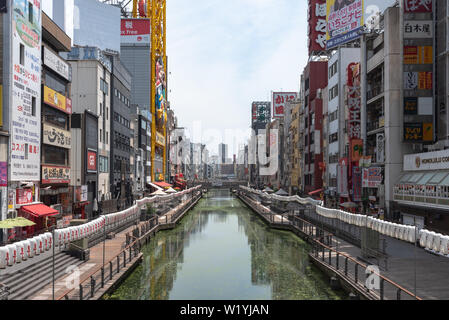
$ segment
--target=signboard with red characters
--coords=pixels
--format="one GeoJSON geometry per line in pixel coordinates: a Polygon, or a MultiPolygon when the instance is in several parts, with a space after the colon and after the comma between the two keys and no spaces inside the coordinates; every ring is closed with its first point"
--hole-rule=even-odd
{"type": "Polygon", "coordinates": [[[429,13],[433,11],[433,0],[404,0],[404,12],[407,13],[429,13]]]}
{"type": "Polygon", "coordinates": [[[16,189],[16,204],[19,205],[23,205],[33,203],[33,190],[31,189],[16,189]]]}
{"type": "Polygon", "coordinates": [[[308,40],[309,56],[314,52],[318,52],[326,50],[326,43],[327,21],[326,22],[327,9],[326,0],[309,0],[308,17],[308,40]]]}
{"type": "Polygon", "coordinates": [[[88,151],[87,160],[87,169],[88,171],[92,171],[96,172],[97,170],[97,153],[94,151],[88,151]]]}
{"type": "Polygon", "coordinates": [[[121,19],[121,44],[143,44],[150,45],[150,33],[151,23],[149,19],[121,19]]]}
{"type": "Polygon", "coordinates": [[[280,92],[276,92],[274,93],[273,94],[273,118],[276,119],[281,119],[283,118],[287,103],[294,100],[298,98],[298,93],[293,92],[285,93],[280,92]]]}

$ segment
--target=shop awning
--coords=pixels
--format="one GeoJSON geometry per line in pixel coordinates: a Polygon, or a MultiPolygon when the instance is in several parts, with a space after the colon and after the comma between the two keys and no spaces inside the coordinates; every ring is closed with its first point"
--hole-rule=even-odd
{"type": "Polygon", "coordinates": [[[33,205],[23,206],[20,209],[36,217],[44,217],[58,215],[59,213],[58,211],[43,204],[37,204],[33,205]]]}
{"type": "Polygon", "coordinates": [[[314,195],[319,194],[323,192],[323,189],[319,189],[311,192],[309,192],[309,195],[313,196],[314,195]]]}
{"type": "Polygon", "coordinates": [[[152,182],[156,185],[162,188],[169,188],[173,186],[165,182],[152,182]]]}

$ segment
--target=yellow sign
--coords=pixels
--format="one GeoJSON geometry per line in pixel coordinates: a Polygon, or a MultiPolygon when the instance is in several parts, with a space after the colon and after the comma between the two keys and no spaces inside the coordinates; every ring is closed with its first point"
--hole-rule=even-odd
{"type": "Polygon", "coordinates": [[[423,123],[423,141],[433,141],[433,124],[431,123],[423,123]]]}
{"type": "Polygon", "coordinates": [[[159,146],[165,147],[165,137],[161,134],[157,132],[156,133],[156,144],[161,145],[159,146]]]}
{"type": "Polygon", "coordinates": [[[68,99],[63,95],[46,86],[44,86],[44,103],[58,109],[70,114],[72,113],[72,104],[70,99],[68,99]]]}

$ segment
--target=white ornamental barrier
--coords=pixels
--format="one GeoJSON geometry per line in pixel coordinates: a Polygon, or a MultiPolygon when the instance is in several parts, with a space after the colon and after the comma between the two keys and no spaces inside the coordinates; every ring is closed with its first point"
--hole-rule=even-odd
{"type": "Polygon", "coordinates": [[[16,257],[16,262],[14,263],[21,263],[23,259],[24,251],[23,242],[17,242],[16,244],[15,242],[17,252],[16,257]]]}

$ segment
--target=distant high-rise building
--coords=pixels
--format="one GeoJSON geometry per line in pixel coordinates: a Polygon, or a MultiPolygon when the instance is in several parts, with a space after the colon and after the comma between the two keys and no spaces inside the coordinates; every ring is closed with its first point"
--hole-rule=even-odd
{"type": "Polygon", "coordinates": [[[223,164],[225,164],[227,159],[228,149],[228,145],[222,143],[220,144],[219,145],[219,161],[223,164]]]}

